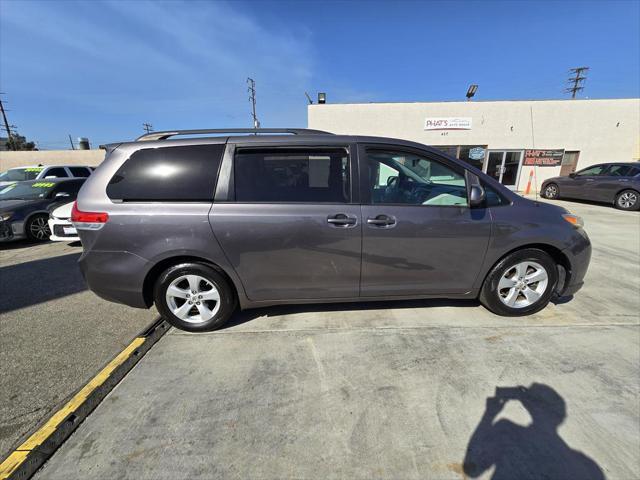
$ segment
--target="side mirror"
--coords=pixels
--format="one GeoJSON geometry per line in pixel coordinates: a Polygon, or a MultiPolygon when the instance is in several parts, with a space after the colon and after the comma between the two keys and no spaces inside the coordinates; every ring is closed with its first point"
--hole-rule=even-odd
{"type": "Polygon", "coordinates": [[[388,177],[387,178],[387,186],[390,186],[396,183],[398,179],[398,176],[390,176],[388,177]]]}
{"type": "Polygon", "coordinates": [[[484,188],[480,185],[472,185],[470,189],[470,194],[469,203],[471,207],[479,207],[483,205],[486,199],[486,194],[484,188]]]}
{"type": "Polygon", "coordinates": [[[570,178],[574,178],[578,175],[574,172],[572,173],[570,173],[569,176],[570,178]]]}
{"type": "Polygon", "coordinates": [[[57,198],[70,197],[69,193],[63,192],[59,192],[57,193],[56,193],[54,198],[57,198]]]}

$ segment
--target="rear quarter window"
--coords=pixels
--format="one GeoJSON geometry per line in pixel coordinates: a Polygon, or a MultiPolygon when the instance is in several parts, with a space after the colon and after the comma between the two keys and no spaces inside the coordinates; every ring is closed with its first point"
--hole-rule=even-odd
{"type": "Polygon", "coordinates": [[[188,201],[212,201],[219,167],[224,148],[222,144],[213,145],[196,145],[154,148],[138,150],[123,164],[110,181],[107,187],[107,196],[113,200],[128,201],[169,201],[173,202],[188,201]]]}

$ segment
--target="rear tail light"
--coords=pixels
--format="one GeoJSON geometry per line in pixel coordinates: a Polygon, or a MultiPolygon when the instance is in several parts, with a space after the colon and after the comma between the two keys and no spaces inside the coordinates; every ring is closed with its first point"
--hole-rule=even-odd
{"type": "Polygon", "coordinates": [[[77,206],[77,202],[74,202],[71,214],[71,221],[77,230],[97,230],[103,227],[108,220],[109,216],[107,212],[87,212],[79,210],[77,206]]]}

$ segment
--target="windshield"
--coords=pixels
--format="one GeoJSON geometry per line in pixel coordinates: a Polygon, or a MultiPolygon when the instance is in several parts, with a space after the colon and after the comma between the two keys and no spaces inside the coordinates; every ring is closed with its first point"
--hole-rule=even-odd
{"type": "Polygon", "coordinates": [[[51,191],[52,191],[56,184],[52,182],[34,182],[32,183],[14,183],[4,187],[0,187],[0,200],[18,199],[27,200],[43,198],[46,198],[51,191]]]}
{"type": "Polygon", "coordinates": [[[11,169],[4,172],[0,173],[0,181],[17,181],[34,180],[37,176],[43,169],[42,167],[32,167],[30,168],[21,168],[11,169]]]}

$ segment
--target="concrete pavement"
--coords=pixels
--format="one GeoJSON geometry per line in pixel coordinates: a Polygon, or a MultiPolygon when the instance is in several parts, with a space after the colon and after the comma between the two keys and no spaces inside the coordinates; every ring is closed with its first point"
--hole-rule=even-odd
{"type": "Polygon", "coordinates": [[[498,318],[474,302],[429,301],[342,305],[280,307],[239,313],[230,327],[217,332],[194,335],[172,330],[140,362],[36,475],[37,479],[93,478],[452,478],[594,478],[627,479],[640,477],[640,378],[640,215],[598,206],[562,202],[572,211],[584,216],[595,249],[585,288],[572,299],[564,299],[527,318],[498,318]]]}
{"type": "Polygon", "coordinates": [[[156,310],[138,310],[104,301],[87,290],[77,265],[82,247],[59,243],[30,244],[23,242],[0,245],[0,459],[4,458],[24,437],[83,385],[139,333],[157,318],[156,310]]]}

